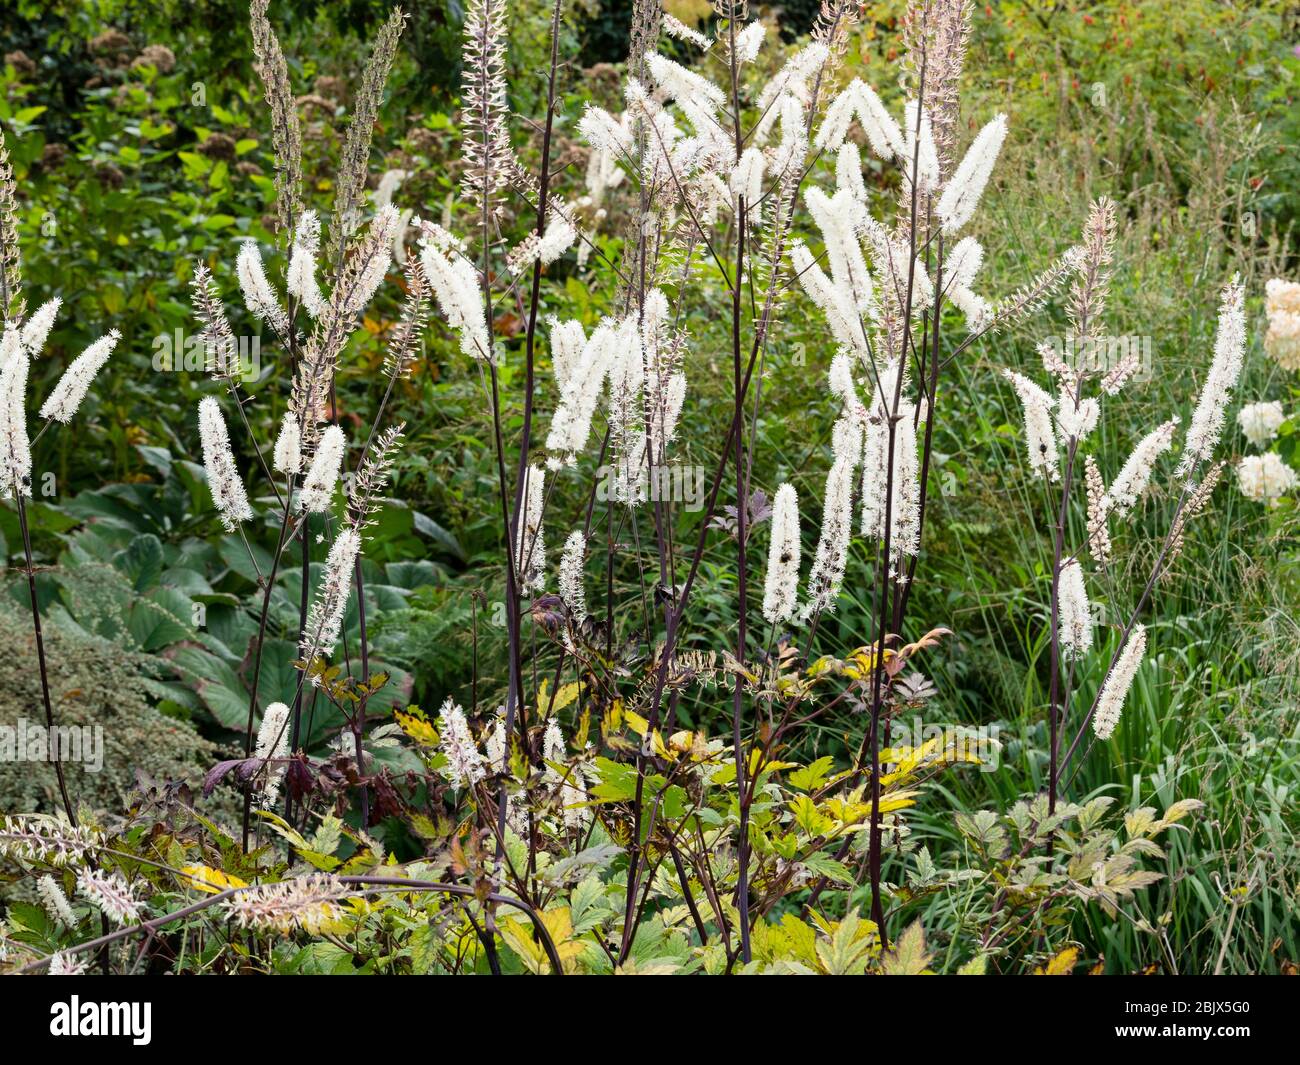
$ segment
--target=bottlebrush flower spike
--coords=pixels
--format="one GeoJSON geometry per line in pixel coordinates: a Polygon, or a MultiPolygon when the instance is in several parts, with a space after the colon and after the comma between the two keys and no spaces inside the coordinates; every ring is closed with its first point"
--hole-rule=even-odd
{"type": "Polygon", "coordinates": [[[1179,419],[1175,417],[1157,427],[1137,444],[1106,493],[1106,510],[1113,510],[1121,517],[1127,514],[1140,498],[1150,481],[1155,464],[1160,455],[1172,447],[1173,438],[1179,419]]]}
{"type": "Polygon", "coordinates": [[[1235,276],[1223,290],[1213,359],[1187,431],[1183,454],[1177,472],[1178,476],[1190,476],[1200,462],[1209,458],[1218,442],[1224,424],[1226,408],[1243,366],[1246,338],[1244,307],[1244,287],[1235,276]]]}
{"type": "Polygon", "coordinates": [[[827,377],[828,386],[832,395],[841,401],[841,413],[851,414],[855,421],[860,423],[866,417],[866,411],[858,396],[856,383],[853,374],[853,358],[847,351],[841,350],[832,358],[827,377]]]}
{"type": "Polygon", "coordinates": [[[990,316],[990,326],[1004,329],[1021,320],[1043,306],[1052,293],[1070,276],[1078,271],[1083,261],[1083,250],[1077,246],[1072,246],[1038,276],[995,305],[990,316]]]}
{"type": "Polygon", "coordinates": [[[560,785],[560,801],[563,820],[567,829],[571,831],[581,830],[590,822],[592,815],[585,786],[581,781],[574,782],[576,773],[571,772],[568,780],[560,785]]]}
{"type": "Polygon", "coordinates": [[[365,237],[356,247],[355,255],[359,261],[359,266],[355,268],[353,290],[345,305],[346,314],[359,315],[365,310],[386,276],[391,257],[391,251],[401,223],[401,213],[392,204],[379,207],[372,219],[365,237]]]}
{"type": "Polygon", "coordinates": [[[453,788],[461,788],[484,779],[487,773],[483,757],[477,748],[467,722],[463,708],[448,697],[439,712],[438,729],[440,749],[448,762],[443,771],[453,788]]]}
{"type": "Polygon", "coordinates": [[[258,319],[266,323],[281,337],[287,336],[289,331],[288,318],[279,298],[266,277],[260,253],[255,240],[247,239],[242,242],[236,264],[237,276],[247,309],[258,319]]]}
{"type": "Polygon", "coordinates": [[[707,52],[713,42],[702,33],[687,26],[674,16],[665,12],[663,16],[662,27],[665,33],[674,38],[691,42],[707,52]]]}
{"type": "Polygon", "coordinates": [[[762,609],[764,618],[773,626],[790,620],[796,612],[799,579],[801,546],[798,496],[792,484],[784,483],[778,488],[774,498],[769,552],[762,609]]]}
{"type": "Polygon", "coordinates": [[[316,262],[320,245],[321,223],[315,210],[306,210],[299,218],[290,257],[286,281],[289,294],[299,299],[309,316],[314,319],[319,317],[323,310],[325,303],[316,279],[316,262]]]}
{"type": "Polygon", "coordinates": [[[1064,389],[1078,389],[1080,376],[1065,359],[1062,347],[1057,338],[1038,343],[1036,348],[1045,371],[1059,382],[1064,389]]]}
{"type": "MultiPolygon", "coordinates": [[[[919,457],[916,439],[917,414],[915,404],[909,400],[900,400],[894,436],[893,467],[893,489],[889,504],[889,519],[891,566],[896,566],[903,556],[915,555],[919,549],[920,527],[920,496],[919,457]]],[[[889,423],[888,404],[893,402],[887,376],[882,375],[883,396],[878,396],[867,427],[863,457],[861,530],[863,535],[883,542],[885,531],[886,494],[889,447],[889,423]]]]}
{"type": "MultiPolygon", "coordinates": [[[[1163,579],[1169,574],[1170,568],[1181,552],[1187,527],[1191,520],[1203,512],[1208,505],[1220,478],[1227,465],[1226,460],[1221,460],[1207,469],[1199,484],[1188,495],[1184,506],[1172,525],[1168,537],[1169,545],[1165,567],[1160,575],[1163,579]]],[[[1289,474],[1291,488],[1298,482],[1295,471],[1284,465],[1277,453],[1269,452],[1259,458],[1275,460],[1289,474]]]]}
{"type": "Polygon", "coordinates": [[[643,434],[643,401],[645,378],[644,352],[636,316],[630,314],[615,326],[609,373],[610,395],[610,423],[616,451],[621,454],[627,451],[638,433],[643,434]]]}
{"type": "Polygon", "coordinates": [[[71,420],[78,410],[94,379],[113,351],[121,336],[117,330],[111,330],[108,334],[91,344],[69,366],[40,410],[39,416],[66,424],[71,420]]]}
{"type": "Polygon", "coordinates": [[[723,90],[707,78],[657,53],[650,53],[646,58],[646,64],[651,76],[662,91],[684,109],[694,105],[713,114],[727,103],[727,97],[723,90]]]}
{"type": "Polygon", "coordinates": [[[1090,396],[1076,401],[1074,396],[1065,394],[1058,402],[1057,422],[1062,440],[1084,440],[1095,428],[1099,420],[1100,408],[1098,400],[1090,396]]]}
{"type": "MultiPolygon", "coordinates": [[[[547,722],[543,737],[543,761],[563,763],[566,758],[566,748],[558,720],[552,716],[547,722]]],[[[553,785],[559,783],[562,778],[559,771],[548,765],[544,773],[544,780],[553,785]]]]}
{"type": "Polygon", "coordinates": [[[919,550],[920,528],[920,493],[919,456],[916,437],[917,415],[915,403],[903,399],[899,405],[899,417],[895,431],[895,456],[894,493],[891,508],[891,550],[899,560],[903,556],[915,556],[919,550]]]}
{"type": "Polygon", "coordinates": [[[826,478],[821,530],[808,584],[808,599],[800,615],[806,620],[822,610],[833,611],[843,577],[852,529],[852,492],[855,464],[848,456],[835,460],[826,478]]]}
{"type": "Polygon", "coordinates": [[[944,266],[945,275],[944,282],[945,289],[970,288],[983,263],[984,251],[979,241],[972,237],[964,237],[955,244],[945,257],[944,266]]]}
{"type": "Polygon", "coordinates": [[[26,421],[25,393],[28,377],[30,361],[28,354],[22,347],[18,330],[11,325],[5,329],[4,340],[0,342],[0,352],[9,351],[0,370],[0,496],[16,491],[31,496],[32,459],[26,421]]]}
{"type": "Polygon", "coordinates": [[[1023,409],[1027,452],[1031,469],[1053,481],[1058,480],[1058,448],[1050,410],[1055,404],[1053,397],[1028,378],[1009,370],[1003,370],[1003,376],[1012,383],[1019,397],[1023,409]]]}
{"type": "Polygon", "coordinates": [[[762,151],[755,147],[750,147],[743,152],[731,173],[729,186],[734,197],[744,197],[751,218],[757,213],[762,197],[762,189],[765,161],[762,151]]]}
{"type": "Polygon", "coordinates": [[[839,93],[827,108],[814,140],[814,147],[820,151],[838,149],[846,140],[857,106],[857,100],[854,89],[859,82],[855,82],[839,93]]]}
{"type": "Polygon", "coordinates": [[[1099,384],[1099,388],[1105,395],[1112,396],[1117,395],[1123,387],[1141,368],[1141,358],[1136,344],[1133,344],[1103,377],[1099,384]]]}
{"type": "Polygon", "coordinates": [[[553,456],[547,463],[553,468],[572,463],[576,455],[586,447],[591,425],[614,354],[614,329],[610,323],[602,322],[583,345],[576,364],[571,363],[572,356],[569,350],[574,340],[581,336],[581,327],[578,323],[576,337],[571,333],[557,345],[556,336],[553,332],[553,361],[561,350],[565,351],[563,358],[555,362],[558,377],[563,373],[560,402],[553,416],[546,441],[546,449],[553,456]]]}
{"type": "Polygon", "coordinates": [[[1105,740],[1109,739],[1120,719],[1124,704],[1145,654],[1147,637],[1145,625],[1137,624],[1130,634],[1120,655],[1105,680],[1093,720],[1093,729],[1098,739],[1105,740]]]}
{"type": "Polygon", "coordinates": [[[507,760],[509,747],[506,736],[504,720],[505,708],[499,705],[496,712],[493,723],[484,731],[484,759],[490,770],[496,767],[504,768],[508,765],[507,760]]]}
{"type": "Polygon", "coordinates": [[[588,103],[578,123],[578,132],[595,151],[606,153],[618,161],[630,161],[636,148],[628,123],[615,118],[605,110],[588,103]]]}
{"type": "Polygon", "coordinates": [[[937,206],[937,213],[945,234],[953,234],[965,226],[975,212],[996,162],[1007,132],[1007,116],[1001,113],[982,128],[954,173],[946,184],[937,206]]]}
{"type": "Polygon", "coordinates": [[[587,616],[587,611],[583,578],[585,561],[586,539],[581,530],[574,530],[566,540],[562,553],[559,571],[559,593],[575,624],[580,625],[587,616]]]}
{"type": "Polygon", "coordinates": [[[1059,577],[1058,601],[1059,623],[1059,637],[1065,658],[1081,658],[1092,648],[1093,627],[1082,567],[1077,560],[1070,560],[1061,566],[1059,577]]]}
{"type": "Polygon", "coordinates": [[[966,287],[953,287],[948,294],[949,301],[963,313],[967,330],[972,333],[979,333],[992,321],[993,309],[989,302],[983,297],[966,287]]]}
{"type": "Polygon", "coordinates": [[[69,929],[77,927],[78,921],[64,892],[52,876],[47,874],[40,877],[37,882],[37,892],[46,911],[51,920],[61,922],[69,929]]]}
{"type": "Polygon", "coordinates": [[[21,336],[22,343],[32,358],[38,357],[43,349],[62,303],[61,299],[56,297],[45,302],[34,314],[30,316],[22,327],[21,336]]]}
{"type": "Polygon", "coordinates": [[[576,320],[560,320],[553,316],[548,319],[551,361],[558,391],[563,394],[569,380],[581,360],[586,343],[586,336],[582,324],[576,320]]]}
{"type": "Polygon", "coordinates": [[[853,194],[849,190],[838,191],[831,198],[815,186],[807,188],[804,198],[809,211],[822,233],[825,244],[826,256],[831,269],[831,280],[849,299],[857,311],[866,311],[873,306],[873,289],[859,240],[852,223],[861,214],[853,194]]]}
{"type": "Polygon", "coordinates": [[[922,194],[937,190],[940,179],[939,161],[933,135],[932,120],[927,110],[921,109],[918,128],[918,104],[916,100],[910,100],[905,104],[903,133],[904,139],[904,149],[901,160],[905,180],[912,181],[914,166],[917,188],[922,194]]]}
{"type": "Polygon", "coordinates": [[[638,431],[626,440],[625,447],[616,455],[608,484],[609,499],[623,503],[634,508],[646,500],[649,486],[649,472],[647,464],[647,434],[643,431],[638,431]]]}
{"type": "Polygon", "coordinates": [[[791,250],[791,263],[794,273],[808,297],[825,315],[833,336],[838,343],[866,357],[870,356],[870,346],[851,293],[835,285],[821,269],[806,246],[801,242],[795,242],[791,250]]]}
{"type": "Polygon", "coordinates": [[[269,0],[252,0],[250,7],[250,24],[256,61],[254,68],[264,85],[264,95],[272,114],[271,129],[276,168],[275,184],[278,221],[282,231],[288,231],[293,217],[300,212],[302,179],[302,141],[298,107],[292,91],[287,62],[279,40],[270,24],[267,14],[269,0]]]}
{"type": "Polygon", "coordinates": [[[420,255],[421,266],[449,327],[459,334],[462,352],[473,360],[491,361],[492,347],[486,318],[484,296],[478,273],[473,264],[441,234],[426,225],[420,255]]]}
{"type": "Polygon", "coordinates": [[[24,349],[21,331],[13,322],[4,324],[3,332],[0,336],[0,374],[2,374],[11,359],[24,349]]]}
{"type": "Polygon", "coordinates": [[[237,469],[224,418],[216,397],[208,396],[200,401],[198,415],[200,436],[209,486],[213,501],[223,525],[227,531],[233,531],[238,524],[253,517],[243,482],[237,469]]]}
{"type": "Polygon", "coordinates": [[[549,223],[538,245],[538,256],[543,266],[552,264],[572,246],[579,236],[571,221],[558,211],[549,223]]]}
{"type": "MultiPolygon", "coordinates": [[[[759,112],[767,112],[768,120],[776,109],[770,106],[784,96],[788,96],[802,103],[810,99],[809,81],[817,75],[830,59],[830,51],[823,42],[813,41],[792,55],[773,78],[766,83],[760,92],[756,102],[759,112]]],[[[761,142],[764,136],[764,124],[761,120],[753,135],[761,142]]]]}
{"type": "Polygon", "coordinates": [[[338,902],[347,896],[346,887],[333,875],[322,873],[312,873],[307,875],[241,889],[224,903],[227,916],[241,928],[286,932],[298,929],[317,936],[343,917],[338,902]]]}
{"type": "Polygon", "coordinates": [[[855,78],[840,94],[828,109],[814,144],[820,150],[836,148],[846,139],[853,116],[857,117],[872,152],[885,162],[895,158],[902,160],[906,155],[906,141],[902,130],[873,89],[860,80],[855,78]]]}
{"type": "Polygon", "coordinates": [[[361,550],[361,537],[356,529],[349,527],[340,531],[326,558],[323,578],[316,598],[312,605],[300,650],[304,658],[310,659],[318,654],[331,656],[338,640],[350,595],[356,562],[361,550]]]}
{"type": "Polygon", "coordinates": [[[901,128],[888,111],[873,88],[861,82],[857,82],[856,109],[859,120],[872,151],[881,159],[887,161],[892,158],[905,159],[907,154],[906,139],[901,128]]]}
{"type": "Polygon", "coordinates": [[[748,25],[736,35],[734,44],[736,56],[739,63],[751,63],[756,59],[761,48],[766,34],[766,26],[760,21],[755,20],[748,25]]]}
{"type": "Polygon", "coordinates": [[[851,142],[846,142],[839,148],[836,159],[836,182],[837,192],[845,192],[864,211],[867,200],[867,193],[863,177],[861,157],[856,145],[851,142]]]}
{"type": "Polygon", "coordinates": [[[283,416],[273,453],[273,466],[279,472],[293,477],[301,472],[303,462],[301,431],[297,416],[290,410],[283,416]]]}
{"type": "Polygon", "coordinates": [[[514,160],[506,121],[509,109],[506,69],[507,38],[506,7],[504,0],[470,0],[465,6],[462,87],[462,111],[464,175],[460,186],[473,204],[476,215],[497,212],[496,195],[507,184],[514,160]]]}
{"type": "Polygon", "coordinates": [[[331,424],[322,434],[304,480],[299,498],[299,507],[309,512],[324,512],[329,509],[337,486],[347,440],[341,428],[331,424]]]}
{"type": "Polygon", "coordinates": [[[1110,504],[1100,472],[1092,455],[1086,455],[1085,460],[1085,476],[1087,500],[1087,526],[1090,549],[1095,560],[1103,564],[1108,561],[1111,551],[1111,544],[1108,528],[1108,512],[1110,504]]]}
{"type": "Polygon", "coordinates": [[[526,471],[523,495],[523,509],[518,518],[518,529],[516,541],[516,569],[519,576],[521,593],[526,594],[532,590],[539,593],[545,591],[545,552],[542,524],[545,473],[542,467],[532,464],[526,471]]]}
{"type": "Polygon", "coordinates": [[[864,438],[864,449],[861,486],[862,500],[861,534],[877,540],[883,538],[887,479],[886,475],[888,439],[887,416],[874,415],[867,423],[864,438]]]}
{"type": "Polygon", "coordinates": [[[84,862],[103,842],[102,831],[85,826],[72,826],[66,820],[46,815],[7,815],[0,818],[0,857],[16,859],[25,862],[39,862],[61,868],[84,862]]]}
{"type": "Polygon", "coordinates": [[[780,99],[781,140],[775,148],[768,148],[768,167],[782,183],[786,182],[801,169],[807,158],[807,146],[809,135],[803,99],[791,92],[780,99]]]}
{"type": "Polygon", "coordinates": [[[135,898],[133,888],[121,874],[104,872],[84,867],[77,875],[77,887],[84,897],[114,923],[121,925],[140,920],[142,904],[135,898]]]}
{"type": "Polygon", "coordinates": [[[206,369],[218,379],[228,378],[232,376],[237,366],[237,345],[229,324],[215,280],[205,263],[199,261],[196,265],[191,285],[193,306],[196,315],[204,327],[200,334],[204,344],[207,364],[206,369]]]}
{"type": "MultiPolygon", "coordinates": [[[[254,755],[258,759],[275,761],[288,757],[290,741],[290,709],[284,702],[273,702],[267,706],[263,714],[256,739],[254,755]]],[[[262,771],[261,805],[266,808],[274,807],[278,798],[280,786],[287,769],[285,765],[268,765],[262,771]]]]}
{"type": "Polygon", "coordinates": [[[47,975],[54,976],[80,976],[86,974],[86,963],[70,953],[59,951],[51,956],[47,969],[47,975]]]}

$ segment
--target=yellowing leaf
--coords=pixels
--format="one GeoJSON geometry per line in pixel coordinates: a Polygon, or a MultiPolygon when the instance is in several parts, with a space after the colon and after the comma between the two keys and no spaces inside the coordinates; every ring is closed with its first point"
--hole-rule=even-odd
{"type": "Polygon", "coordinates": [[[686,752],[690,751],[694,743],[694,732],[690,730],[683,730],[672,734],[669,739],[668,744],[671,749],[681,752],[686,752]]]}
{"type": "Polygon", "coordinates": [[[762,762],[763,752],[761,748],[755,747],[750,750],[747,760],[747,772],[751,777],[760,772],[765,775],[781,770],[797,767],[797,763],[784,762],[775,760],[762,762]]]}
{"type": "Polygon", "coordinates": [[[789,804],[797,825],[809,836],[820,836],[827,832],[833,827],[833,823],[828,818],[818,811],[817,806],[809,796],[802,794],[794,797],[789,804]]]}
{"type": "MultiPolygon", "coordinates": [[[[843,674],[853,679],[863,679],[872,676],[877,660],[877,649],[873,646],[859,648],[846,659],[843,668],[843,674]]],[[[891,649],[885,648],[883,658],[887,663],[895,655],[891,649]]]]}
{"type": "MultiPolygon", "coordinates": [[[[552,967],[543,945],[535,939],[535,930],[529,918],[508,917],[501,920],[498,926],[503,939],[534,974],[551,973],[552,967]]],[[[571,915],[568,907],[557,907],[537,914],[555,946],[565,973],[575,972],[577,958],[583,953],[584,945],[581,940],[574,939],[571,915]]]]}
{"type": "Polygon", "coordinates": [[[247,882],[239,878],[203,864],[193,864],[181,867],[178,871],[187,877],[189,886],[199,891],[214,894],[233,888],[248,887],[247,882]]]}
{"type": "Polygon", "coordinates": [[[881,814],[887,813],[915,805],[914,797],[920,793],[915,790],[892,793],[881,798],[879,810],[881,814]]]}
{"type": "Polygon", "coordinates": [[[812,791],[819,787],[827,778],[833,766],[833,760],[831,756],[825,756],[818,759],[807,766],[788,774],[787,781],[790,786],[802,791],[812,791]]]}
{"type": "Polygon", "coordinates": [[[903,932],[895,943],[893,948],[884,955],[881,962],[882,971],[887,975],[928,975],[927,967],[932,957],[926,952],[923,928],[918,919],[903,932]]]}
{"type": "Polygon", "coordinates": [[[1044,967],[1035,968],[1033,975],[1042,975],[1053,976],[1070,975],[1077,963],[1079,952],[1078,947],[1066,947],[1049,960],[1044,967]]]}
{"type": "Polygon", "coordinates": [[[406,711],[394,711],[394,719],[405,734],[422,747],[435,747],[438,743],[438,734],[429,721],[421,715],[406,711]]]}
{"type": "Polygon", "coordinates": [[[574,682],[562,686],[557,689],[554,699],[550,704],[552,714],[564,709],[577,700],[580,689],[578,683],[574,682]]]}

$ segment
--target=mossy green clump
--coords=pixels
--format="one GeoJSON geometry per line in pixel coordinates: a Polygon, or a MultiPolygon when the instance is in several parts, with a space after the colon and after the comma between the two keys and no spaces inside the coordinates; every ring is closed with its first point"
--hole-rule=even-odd
{"type": "MultiPolygon", "coordinates": [[[[43,634],[56,725],[102,727],[102,765],[96,773],[84,763],[70,762],[63,766],[72,803],[111,818],[125,814],[138,779],[145,777],[157,782],[185,780],[197,796],[204,772],[219,756],[219,747],[201,736],[189,722],[165,716],[151,704],[147,690],[150,667],[147,656],[133,654],[104,640],[47,624],[43,634]]],[[[0,598],[0,726],[15,727],[21,718],[30,726],[45,726],[36,648],[30,618],[6,598],[0,598]]],[[[56,813],[60,806],[55,769],[50,761],[0,760],[0,813],[56,813]]]]}

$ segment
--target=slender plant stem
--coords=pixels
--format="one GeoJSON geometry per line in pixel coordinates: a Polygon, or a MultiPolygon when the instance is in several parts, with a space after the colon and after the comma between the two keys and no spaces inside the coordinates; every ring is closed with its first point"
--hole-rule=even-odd
{"type": "MultiPolygon", "coordinates": [[[[54,718],[33,559],[30,532],[25,499],[21,485],[15,485],[14,490],[20,527],[38,663],[38,669],[47,731],[50,737],[54,736],[54,718]]],[[[70,823],[76,825],[76,814],[69,795],[64,771],[57,744],[51,739],[50,751],[52,756],[61,801],[70,823]]]]}

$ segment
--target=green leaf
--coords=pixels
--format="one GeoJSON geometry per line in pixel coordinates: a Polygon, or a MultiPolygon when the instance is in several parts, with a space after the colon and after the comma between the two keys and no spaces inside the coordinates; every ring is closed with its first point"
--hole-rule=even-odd
{"type": "Polygon", "coordinates": [[[147,652],[154,652],[185,639],[191,638],[195,634],[190,626],[191,600],[184,593],[169,587],[159,587],[152,590],[146,598],[140,599],[132,604],[128,620],[128,628],[140,649],[147,652]]]}
{"type": "Polygon", "coordinates": [[[358,972],[352,961],[352,955],[345,950],[329,942],[315,942],[300,950],[289,963],[287,972],[305,975],[342,975],[358,972]]]}
{"type": "Polygon", "coordinates": [[[563,884],[577,877],[602,872],[623,850],[613,843],[608,843],[591,847],[577,854],[564,858],[547,868],[544,879],[553,884],[563,884]]]}
{"type": "Polygon", "coordinates": [[[614,762],[608,758],[598,757],[595,762],[601,780],[591,790],[592,798],[604,802],[614,802],[629,801],[635,798],[636,790],[636,774],[632,767],[614,762]]]}
{"type": "Polygon", "coordinates": [[[853,874],[845,865],[826,854],[818,852],[811,855],[804,859],[803,863],[807,869],[835,883],[847,886],[852,886],[856,883],[853,874]]]}
{"type": "Polygon", "coordinates": [[[248,549],[239,536],[232,534],[223,537],[219,543],[219,551],[222,561],[235,572],[252,583],[257,584],[259,572],[268,573],[270,569],[271,557],[266,549],[255,543],[250,543],[248,549]],[[252,556],[258,562],[255,567],[250,557],[250,547],[252,556]]]}
{"type": "Polygon", "coordinates": [[[167,656],[184,678],[193,685],[208,710],[219,723],[228,728],[242,732],[247,726],[249,697],[237,675],[231,667],[213,654],[196,646],[184,646],[176,649],[167,656]]]}
{"type": "Polygon", "coordinates": [[[114,565],[126,575],[137,592],[144,592],[158,584],[163,568],[163,551],[161,541],[152,534],[143,534],[134,538],[128,546],[114,557],[114,565]]]}

